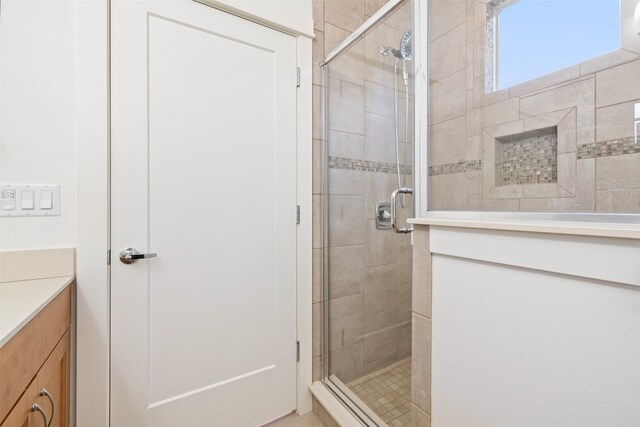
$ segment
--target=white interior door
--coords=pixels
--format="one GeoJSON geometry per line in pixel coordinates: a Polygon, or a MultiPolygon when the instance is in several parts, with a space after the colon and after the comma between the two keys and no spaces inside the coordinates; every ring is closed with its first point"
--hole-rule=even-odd
{"type": "Polygon", "coordinates": [[[112,149],[111,426],[254,427],[293,411],[296,405],[296,212],[296,45],[295,38],[189,0],[155,1],[116,0],[112,4],[112,149]],[[142,253],[157,253],[158,257],[124,265],[117,256],[124,247],[134,247],[142,253]]]}

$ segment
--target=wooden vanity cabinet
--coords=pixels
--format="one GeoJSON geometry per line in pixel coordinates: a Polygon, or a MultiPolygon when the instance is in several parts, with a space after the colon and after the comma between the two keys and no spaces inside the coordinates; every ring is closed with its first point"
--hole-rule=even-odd
{"type": "Polygon", "coordinates": [[[71,294],[69,285],[15,336],[0,349],[0,427],[67,427],[69,420],[69,393],[71,294]],[[32,410],[35,403],[43,412],[32,410]],[[45,426],[45,417],[49,424],[45,426]]]}

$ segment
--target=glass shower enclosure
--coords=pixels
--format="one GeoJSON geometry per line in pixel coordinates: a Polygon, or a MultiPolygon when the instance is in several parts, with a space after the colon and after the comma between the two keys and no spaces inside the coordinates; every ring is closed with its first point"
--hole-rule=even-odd
{"type": "Polygon", "coordinates": [[[324,375],[327,386],[365,422],[371,426],[410,425],[411,318],[411,230],[406,220],[413,215],[413,95],[412,6],[409,1],[391,1],[326,58],[323,68],[325,165],[324,212],[324,355],[324,375]]]}

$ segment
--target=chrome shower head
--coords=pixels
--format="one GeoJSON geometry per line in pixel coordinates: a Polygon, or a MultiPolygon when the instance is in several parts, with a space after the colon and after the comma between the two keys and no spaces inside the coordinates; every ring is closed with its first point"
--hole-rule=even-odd
{"type": "Polygon", "coordinates": [[[412,29],[406,30],[401,39],[400,46],[400,54],[402,59],[407,60],[412,60],[412,29]]]}

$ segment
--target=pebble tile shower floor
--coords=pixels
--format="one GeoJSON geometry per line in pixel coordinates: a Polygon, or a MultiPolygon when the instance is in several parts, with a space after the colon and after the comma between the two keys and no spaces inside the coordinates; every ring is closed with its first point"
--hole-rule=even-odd
{"type": "Polygon", "coordinates": [[[372,373],[348,384],[349,388],[362,400],[384,421],[391,427],[411,426],[410,400],[411,366],[411,359],[407,358],[388,367],[372,373]]]}

